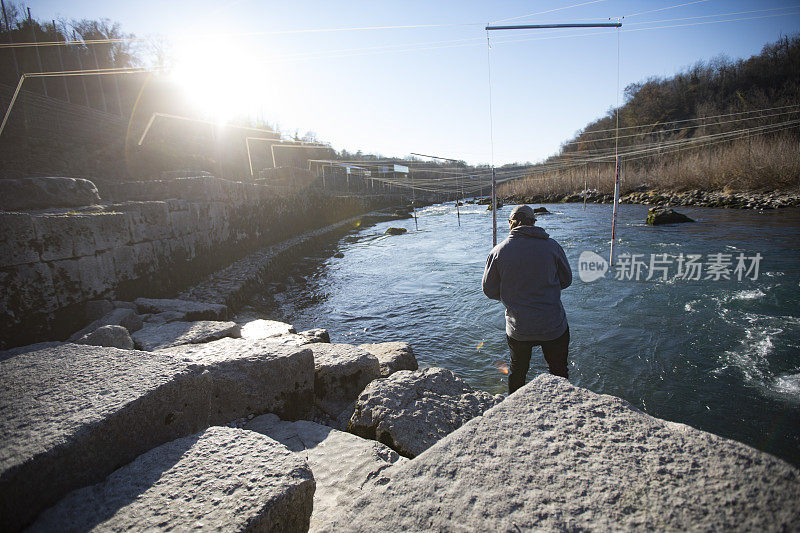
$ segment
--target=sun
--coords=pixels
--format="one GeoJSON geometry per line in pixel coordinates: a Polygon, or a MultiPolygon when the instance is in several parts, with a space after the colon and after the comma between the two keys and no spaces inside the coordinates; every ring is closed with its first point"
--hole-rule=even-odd
{"type": "Polygon", "coordinates": [[[205,116],[215,121],[226,122],[236,117],[252,115],[257,111],[264,93],[259,88],[265,87],[268,82],[265,69],[258,66],[264,59],[246,47],[229,41],[199,40],[185,40],[176,42],[174,48],[174,66],[170,73],[170,77],[180,88],[190,102],[205,116]]]}

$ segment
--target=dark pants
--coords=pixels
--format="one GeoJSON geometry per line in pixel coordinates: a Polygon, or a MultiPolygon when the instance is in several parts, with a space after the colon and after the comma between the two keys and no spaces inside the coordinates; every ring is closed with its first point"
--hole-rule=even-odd
{"type": "Polygon", "coordinates": [[[549,341],[519,341],[507,336],[507,341],[511,351],[511,364],[509,374],[509,394],[514,392],[525,384],[526,376],[529,369],[533,346],[541,346],[544,357],[549,367],[550,374],[568,378],[568,368],[567,364],[569,340],[570,340],[569,327],[564,333],[556,339],[549,341]]]}

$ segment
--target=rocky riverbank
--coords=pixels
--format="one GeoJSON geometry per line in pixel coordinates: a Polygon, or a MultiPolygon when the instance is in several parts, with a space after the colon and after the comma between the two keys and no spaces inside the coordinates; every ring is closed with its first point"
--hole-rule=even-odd
{"type": "Polygon", "coordinates": [[[291,325],[262,318],[238,318],[224,305],[191,301],[140,298],[132,302],[93,301],[86,314],[96,317],[68,343],[55,342],[23,347],[0,354],[0,413],[0,527],[11,532],[30,526],[33,531],[213,529],[236,531],[366,531],[376,529],[498,530],[533,529],[694,529],[789,530],[800,527],[800,471],[783,461],[739,443],[646,415],[619,399],[572,386],[565,380],[543,374],[509,398],[478,392],[445,368],[419,368],[409,343],[331,344],[325,330],[296,331],[291,325]],[[127,348],[106,346],[97,330],[116,327],[127,348]]]}
{"type": "MultiPolygon", "coordinates": [[[[735,192],[695,190],[675,192],[643,189],[634,191],[621,195],[620,202],[626,204],[639,204],[659,206],[683,206],[714,207],[744,209],[774,209],[790,207],[800,207],[800,193],[783,191],[761,192],[735,192]]],[[[584,203],[584,193],[564,194],[557,193],[529,196],[508,196],[501,198],[505,203],[514,204],[558,203],[584,203]]],[[[587,203],[612,203],[614,195],[607,193],[600,193],[594,190],[588,190],[585,195],[587,203]]]]}

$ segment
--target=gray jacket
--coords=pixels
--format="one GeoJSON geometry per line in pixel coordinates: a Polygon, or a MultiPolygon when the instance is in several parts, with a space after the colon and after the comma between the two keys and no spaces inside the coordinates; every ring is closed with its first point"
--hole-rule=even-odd
{"type": "Polygon", "coordinates": [[[564,251],[542,228],[535,226],[520,226],[511,230],[507,239],[495,246],[488,256],[482,282],[483,291],[489,298],[501,301],[506,308],[506,334],[519,341],[546,341],[556,339],[564,333],[568,326],[565,312],[560,299],[561,290],[567,288],[572,283],[572,272],[564,251]]]}

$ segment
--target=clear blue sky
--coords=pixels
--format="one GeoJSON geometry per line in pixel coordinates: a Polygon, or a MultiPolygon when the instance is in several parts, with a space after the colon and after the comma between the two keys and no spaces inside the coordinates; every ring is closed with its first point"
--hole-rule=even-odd
{"type": "MultiPolygon", "coordinates": [[[[653,76],[668,76],[696,62],[724,54],[731,58],[744,58],[759,52],[764,44],[800,30],[800,2],[725,0],[638,0],[454,1],[442,2],[420,1],[285,2],[245,0],[140,0],[136,1],[40,0],[27,3],[36,19],[109,18],[140,37],[161,36],[174,43],[185,64],[196,68],[184,77],[195,80],[198,100],[210,106],[216,90],[238,105],[237,110],[258,113],[285,131],[312,131],[335,147],[401,157],[416,151],[483,163],[490,163],[489,104],[485,23],[514,18],[504,23],[603,22],[622,15],[620,93],[627,84],[653,76]],[[237,50],[235,64],[218,65],[210,51],[220,46],[237,50]],[[290,33],[274,32],[404,25],[436,25],[429,27],[290,33]]],[[[491,53],[495,164],[539,160],[556,152],[561,142],[617,104],[617,30],[587,30],[536,30],[493,32],[491,53]]]]}

